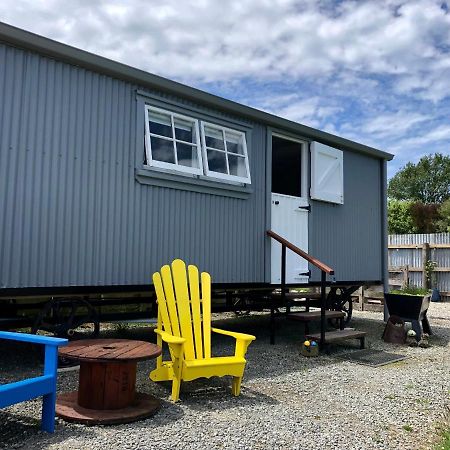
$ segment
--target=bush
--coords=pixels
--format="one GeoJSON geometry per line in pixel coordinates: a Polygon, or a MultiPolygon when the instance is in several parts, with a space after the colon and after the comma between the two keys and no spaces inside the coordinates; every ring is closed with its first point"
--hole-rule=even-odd
{"type": "Polygon", "coordinates": [[[427,289],[421,288],[409,285],[405,286],[400,289],[398,289],[390,291],[390,293],[397,294],[407,295],[424,296],[430,293],[431,292],[427,289]]]}
{"type": "Polygon", "coordinates": [[[439,231],[438,222],[440,217],[438,204],[425,204],[421,202],[415,202],[410,207],[410,211],[412,218],[413,223],[418,233],[435,233],[439,231]]]}
{"type": "Polygon", "coordinates": [[[412,203],[407,201],[394,200],[390,199],[388,202],[388,232],[391,234],[409,234],[418,232],[416,225],[415,227],[412,216],[410,210],[412,203]]]}
{"type": "Polygon", "coordinates": [[[437,223],[437,227],[439,232],[450,232],[450,198],[443,203],[439,206],[438,212],[440,217],[437,223]]]}

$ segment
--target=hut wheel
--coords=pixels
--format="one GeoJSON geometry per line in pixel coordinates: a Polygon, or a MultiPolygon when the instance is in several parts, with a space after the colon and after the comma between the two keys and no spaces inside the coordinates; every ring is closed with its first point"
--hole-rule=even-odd
{"type": "Polygon", "coordinates": [[[233,310],[236,316],[249,315],[251,311],[251,310],[248,297],[244,295],[243,295],[236,297],[233,302],[233,310]]]}
{"type": "Polygon", "coordinates": [[[341,311],[345,313],[344,322],[344,326],[348,325],[351,319],[352,315],[353,306],[351,296],[351,292],[344,288],[332,288],[329,293],[327,299],[327,309],[337,311],[341,311]]]}
{"type": "Polygon", "coordinates": [[[46,303],[37,316],[31,330],[34,335],[40,332],[45,332],[58,337],[73,339],[93,338],[98,336],[100,328],[99,318],[97,312],[93,306],[85,299],[76,298],[64,299],[53,299],[46,303]]]}

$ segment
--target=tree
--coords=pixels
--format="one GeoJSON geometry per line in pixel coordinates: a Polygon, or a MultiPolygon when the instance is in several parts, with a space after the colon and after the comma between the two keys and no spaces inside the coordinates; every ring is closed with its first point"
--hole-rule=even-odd
{"type": "Polygon", "coordinates": [[[438,227],[438,231],[443,232],[450,232],[450,199],[448,199],[443,203],[441,204],[438,210],[440,217],[440,218],[437,223],[438,227]]]}
{"type": "Polygon", "coordinates": [[[439,204],[450,198],[450,156],[445,156],[439,153],[422,157],[417,164],[409,162],[398,172],[394,176],[389,182],[388,189],[388,196],[393,199],[420,202],[427,204],[439,204]]]}
{"type": "Polygon", "coordinates": [[[417,233],[435,233],[439,231],[438,222],[440,216],[438,210],[440,205],[436,204],[425,204],[421,202],[416,202],[410,205],[409,211],[412,217],[412,220],[417,231],[417,233]]]}
{"type": "Polygon", "coordinates": [[[389,199],[388,204],[388,232],[391,234],[403,234],[416,233],[417,229],[414,224],[410,209],[411,209],[412,202],[402,201],[389,199]]]}

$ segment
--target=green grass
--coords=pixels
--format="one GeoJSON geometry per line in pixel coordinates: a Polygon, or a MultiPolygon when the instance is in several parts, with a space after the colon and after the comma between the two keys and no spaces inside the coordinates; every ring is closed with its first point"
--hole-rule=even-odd
{"type": "Polygon", "coordinates": [[[402,428],[406,431],[411,432],[413,430],[412,426],[408,425],[403,425],[402,428]]]}
{"type": "Polygon", "coordinates": [[[404,286],[403,288],[395,290],[391,290],[390,293],[396,294],[411,295],[415,295],[424,296],[430,293],[430,291],[429,290],[413,286],[404,286]]]}
{"type": "Polygon", "coordinates": [[[436,445],[435,450],[450,450],[450,428],[446,431],[445,431],[441,434],[442,438],[442,442],[436,445]]]}

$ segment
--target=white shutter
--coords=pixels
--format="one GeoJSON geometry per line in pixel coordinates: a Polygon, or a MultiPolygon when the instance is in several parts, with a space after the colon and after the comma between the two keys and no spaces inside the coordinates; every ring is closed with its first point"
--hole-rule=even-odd
{"type": "Polygon", "coordinates": [[[310,194],[312,199],[324,201],[339,204],[344,204],[343,169],[343,152],[339,150],[317,142],[311,142],[311,190],[310,194]]]}

